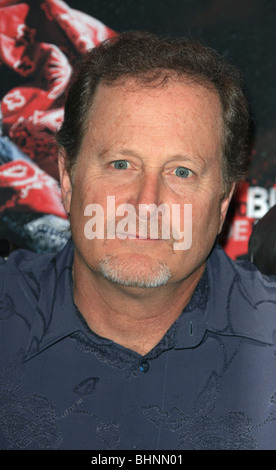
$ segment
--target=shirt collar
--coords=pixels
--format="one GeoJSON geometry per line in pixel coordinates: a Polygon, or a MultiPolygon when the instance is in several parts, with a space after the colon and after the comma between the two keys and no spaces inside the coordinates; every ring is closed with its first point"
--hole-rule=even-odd
{"type": "MultiPolygon", "coordinates": [[[[271,321],[275,308],[271,307],[272,302],[276,306],[276,283],[265,279],[258,273],[253,275],[252,267],[238,267],[224,252],[219,246],[215,246],[207,262],[206,268],[189,303],[162,341],[162,349],[179,349],[195,347],[202,341],[207,331],[222,335],[244,337],[270,344],[274,344],[274,332],[271,328],[271,321]],[[259,301],[254,298],[254,288],[260,291],[259,301]],[[270,287],[271,293],[269,298],[267,294],[270,287]],[[166,342],[166,336],[171,339],[166,342]]],[[[85,328],[84,322],[80,317],[73,300],[72,279],[72,267],[74,252],[73,244],[70,240],[62,251],[53,256],[42,278],[36,314],[31,329],[25,357],[25,361],[29,359],[63,338],[85,328]]],[[[99,342],[111,343],[113,342],[93,335],[94,341],[99,342]]]]}
{"type": "Polygon", "coordinates": [[[275,344],[276,320],[275,312],[276,304],[276,282],[271,278],[264,276],[250,263],[246,261],[239,264],[230,259],[221,247],[216,244],[209,257],[205,271],[197,287],[191,300],[178,320],[178,326],[176,348],[196,347],[203,339],[207,332],[227,336],[236,336],[258,341],[267,344],[275,344]]]}

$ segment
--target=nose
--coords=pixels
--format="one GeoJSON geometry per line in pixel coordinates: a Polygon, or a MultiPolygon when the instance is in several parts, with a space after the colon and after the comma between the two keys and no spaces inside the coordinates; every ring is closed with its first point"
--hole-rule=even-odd
{"type": "Polygon", "coordinates": [[[135,200],[133,204],[136,210],[137,222],[139,229],[139,238],[160,238],[160,232],[162,224],[166,225],[167,215],[163,214],[163,209],[160,210],[163,196],[162,176],[156,171],[148,171],[139,178],[139,182],[135,186],[133,195],[135,200]]]}
{"type": "Polygon", "coordinates": [[[142,175],[135,189],[136,193],[134,196],[135,201],[134,204],[138,210],[140,205],[143,205],[148,210],[154,203],[157,207],[160,203],[161,189],[161,179],[159,173],[153,171],[149,171],[142,175]]]}

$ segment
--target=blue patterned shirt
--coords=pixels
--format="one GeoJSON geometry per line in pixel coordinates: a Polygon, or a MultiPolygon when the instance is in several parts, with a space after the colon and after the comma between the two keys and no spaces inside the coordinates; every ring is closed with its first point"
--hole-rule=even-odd
{"type": "Polygon", "coordinates": [[[14,252],[7,261],[1,260],[0,268],[0,449],[67,449],[112,450],[253,449],[276,449],[276,281],[263,276],[251,265],[246,262],[239,265],[228,258],[221,248],[215,247],[207,262],[207,266],[190,302],[160,342],[144,357],[111,341],[96,335],[90,330],[74,304],[71,271],[74,249],[71,240],[60,253],[42,255],[20,250],[14,252]]]}

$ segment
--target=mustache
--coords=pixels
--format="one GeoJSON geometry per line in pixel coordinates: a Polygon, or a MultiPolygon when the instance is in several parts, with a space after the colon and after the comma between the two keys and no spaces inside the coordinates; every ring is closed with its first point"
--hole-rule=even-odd
{"type": "Polygon", "coordinates": [[[138,217],[134,219],[116,217],[116,219],[106,220],[106,234],[116,234],[120,238],[128,238],[133,239],[137,238],[142,239],[170,240],[174,241],[183,238],[183,234],[181,229],[178,224],[173,225],[171,222],[170,217],[165,218],[159,215],[158,218],[154,217],[150,217],[146,220],[138,217]]]}
{"type": "Polygon", "coordinates": [[[155,239],[172,241],[177,249],[187,249],[191,246],[192,238],[192,204],[173,204],[170,206],[167,204],[162,204],[158,207],[154,204],[140,204],[138,213],[135,207],[130,204],[120,204],[116,208],[112,196],[113,206],[108,207],[105,215],[103,207],[97,204],[90,204],[85,207],[84,216],[91,216],[96,213],[94,217],[85,223],[84,229],[85,235],[88,239],[99,238],[115,239],[116,235],[120,238],[124,238],[155,239]],[[178,242],[184,239],[183,243],[178,242]]]}

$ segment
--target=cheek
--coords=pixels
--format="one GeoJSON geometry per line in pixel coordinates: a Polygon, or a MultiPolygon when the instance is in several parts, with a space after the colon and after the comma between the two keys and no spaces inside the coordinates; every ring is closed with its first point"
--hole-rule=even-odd
{"type": "Polygon", "coordinates": [[[86,205],[96,203],[104,205],[105,196],[107,191],[106,184],[96,176],[87,177],[84,175],[79,175],[77,180],[75,181],[72,192],[72,203],[74,206],[76,208],[84,210],[86,205]]]}
{"type": "Polygon", "coordinates": [[[204,198],[203,200],[195,200],[192,204],[193,230],[193,235],[196,239],[198,236],[206,238],[208,234],[212,237],[216,237],[219,231],[220,221],[220,201],[218,197],[211,199],[204,198]]]}

